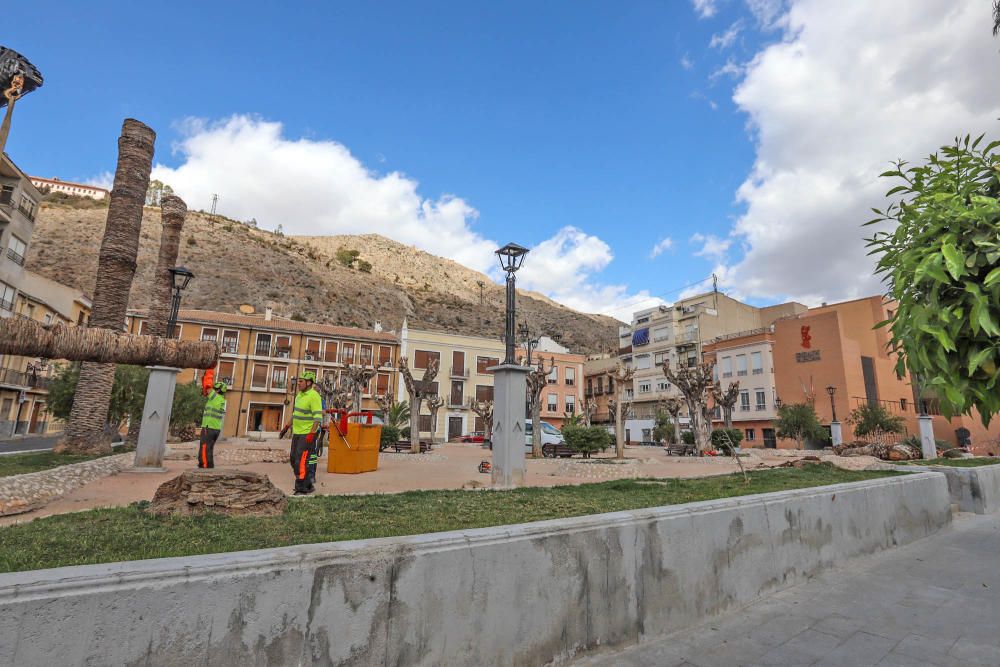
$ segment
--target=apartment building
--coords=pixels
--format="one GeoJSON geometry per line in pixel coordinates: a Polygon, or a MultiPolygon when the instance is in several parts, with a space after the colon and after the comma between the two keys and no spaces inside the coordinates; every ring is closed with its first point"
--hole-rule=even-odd
{"type": "MultiPolygon", "coordinates": [[[[932,391],[920,395],[910,377],[896,375],[896,358],[889,348],[889,329],[874,329],[876,324],[889,318],[894,305],[878,295],[809,309],[795,317],[776,322],[774,329],[774,353],[776,395],[786,404],[812,402],[821,421],[828,426],[832,420],[834,411],[842,425],[844,441],[854,439],[853,428],[845,421],[852,410],[866,404],[878,404],[892,414],[902,417],[907,436],[919,433],[918,418],[922,401],[933,420],[935,438],[953,443],[957,443],[957,431],[962,428],[969,434],[974,452],[1000,454],[1000,421],[994,421],[989,429],[983,427],[977,412],[948,419],[942,415],[932,391]],[[832,405],[827,386],[833,389],[832,405]]],[[[779,446],[795,446],[790,442],[779,442],[779,446]]]]}
{"type": "MultiPolygon", "coordinates": [[[[48,389],[52,378],[65,361],[9,355],[0,355],[0,438],[16,435],[41,435],[61,430],[62,424],[50,419],[47,408],[48,389]]],[[[81,292],[29,271],[23,271],[14,308],[14,316],[28,318],[46,325],[58,323],[73,325],[85,325],[89,320],[92,304],[89,298],[81,292]]]]}
{"type": "Polygon", "coordinates": [[[41,194],[24,174],[5,153],[0,153],[0,317],[9,317],[14,314],[21,283],[25,274],[24,265],[34,228],[35,220],[41,198],[41,194]]]}
{"type": "Polygon", "coordinates": [[[106,189],[96,186],[65,181],[57,178],[51,179],[33,176],[29,178],[31,182],[39,191],[46,192],[59,192],[70,195],[88,197],[97,200],[103,200],[110,196],[110,192],[106,189]]]}
{"type": "MultiPolygon", "coordinates": [[[[773,421],[776,417],[776,397],[773,355],[774,335],[773,326],[718,337],[704,344],[704,361],[715,364],[716,379],[724,391],[734,382],[739,383],[739,396],[732,415],[732,426],[743,431],[744,437],[741,446],[752,447],[777,448],[777,443],[773,421]]],[[[719,428],[723,426],[722,412],[717,406],[713,413],[713,427],[719,428]]]]}
{"type": "Polygon", "coordinates": [[[595,402],[595,408],[592,418],[592,425],[611,425],[613,421],[609,400],[614,397],[615,387],[615,375],[618,363],[618,357],[607,354],[589,356],[584,363],[585,394],[585,400],[595,402]]]}
{"type": "Polygon", "coordinates": [[[550,338],[542,336],[533,354],[533,363],[540,357],[552,363],[552,370],[547,379],[546,387],[542,389],[540,418],[558,429],[562,428],[567,418],[584,411],[585,405],[584,380],[585,376],[584,367],[586,356],[571,353],[569,349],[558,344],[550,338]]]}
{"type": "MultiPolygon", "coordinates": [[[[498,339],[478,337],[412,328],[404,321],[400,337],[399,354],[406,357],[415,379],[419,380],[433,358],[438,361],[439,371],[427,392],[443,397],[445,403],[438,413],[437,430],[432,429],[432,418],[425,401],[420,418],[421,433],[432,433],[435,440],[454,440],[468,433],[486,430],[483,421],[470,409],[471,400],[492,400],[494,395],[493,374],[488,369],[499,364],[505,353],[505,345],[498,339]]],[[[397,390],[397,400],[409,400],[404,383],[400,381],[397,390]]]]}
{"type": "MultiPolygon", "coordinates": [[[[217,342],[221,347],[220,360],[216,368],[216,377],[230,386],[227,412],[222,431],[222,436],[246,436],[275,437],[289,418],[295,391],[295,378],[301,373],[312,370],[318,378],[329,378],[338,381],[347,365],[375,366],[378,372],[363,395],[363,409],[379,409],[373,395],[397,392],[397,373],[395,367],[399,346],[397,336],[387,332],[296,321],[274,315],[270,308],[262,314],[247,312],[236,314],[203,310],[180,310],[175,334],[179,339],[217,342]]],[[[144,334],[148,311],[129,311],[128,332],[144,334]]],[[[199,380],[201,374],[186,368],[178,377],[179,384],[199,380]]]]}

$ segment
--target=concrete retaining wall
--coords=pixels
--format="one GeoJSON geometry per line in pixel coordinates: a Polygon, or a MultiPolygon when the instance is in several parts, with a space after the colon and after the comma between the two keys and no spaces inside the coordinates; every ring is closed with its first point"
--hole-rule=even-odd
{"type": "Polygon", "coordinates": [[[66,568],[0,575],[0,665],[42,665],[534,665],[563,661],[589,648],[630,643],[679,628],[794,583],[846,559],[913,541],[935,532],[950,521],[948,488],[943,475],[928,472],[874,481],[486,529],[214,555],[66,568]]]}
{"type": "Polygon", "coordinates": [[[980,514],[990,513],[1000,510],[1000,464],[976,467],[929,466],[934,470],[945,474],[953,503],[958,503],[960,511],[973,512],[980,514]]]}

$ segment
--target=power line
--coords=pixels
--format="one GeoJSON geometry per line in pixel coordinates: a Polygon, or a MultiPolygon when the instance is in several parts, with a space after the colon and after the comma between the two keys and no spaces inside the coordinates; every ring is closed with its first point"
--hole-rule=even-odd
{"type": "Polygon", "coordinates": [[[218,194],[213,194],[211,202],[211,214],[214,215],[216,214],[217,204],[219,198],[218,194]]]}

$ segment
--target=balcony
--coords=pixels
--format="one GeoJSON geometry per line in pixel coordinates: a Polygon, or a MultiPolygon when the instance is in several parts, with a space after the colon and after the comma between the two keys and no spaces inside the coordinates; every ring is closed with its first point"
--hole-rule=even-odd
{"type": "Polygon", "coordinates": [[[231,342],[223,341],[221,348],[221,353],[226,354],[237,354],[238,347],[236,342],[231,342]]]}
{"type": "Polygon", "coordinates": [[[743,377],[748,375],[748,372],[745,370],[741,370],[737,372],[737,374],[738,376],[743,377]]]}
{"type": "Polygon", "coordinates": [[[756,411],[765,411],[766,409],[766,405],[762,404],[758,404],[754,407],[756,411]]]}
{"type": "Polygon", "coordinates": [[[761,368],[755,368],[751,371],[753,375],[758,375],[763,374],[763,369],[761,368]]]}
{"type": "Polygon", "coordinates": [[[0,385],[4,385],[20,387],[27,387],[32,386],[30,383],[28,374],[8,368],[9,369],[0,369],[0,385]]]}
{"type": "Polygon", "coordinates": [[[731,378],[733,374],[731,373],[733,372],[723,372],[722,375],[723,378],[731,378]]]}
{"type": "Polygon", "coordinates": [[[7,256],[10,260],[19,265],[23,266],[25,262],[24,256],[16,252],[11,248],[7,250],[7,256]]]}
{"type": "Polygon", "coordinates": [[[0,298],[0,310],[13,311],[13,301],[0,298]]]}

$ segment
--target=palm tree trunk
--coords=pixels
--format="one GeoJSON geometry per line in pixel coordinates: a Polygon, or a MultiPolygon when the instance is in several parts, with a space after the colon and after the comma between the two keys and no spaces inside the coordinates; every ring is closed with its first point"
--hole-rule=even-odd
{"type": "MultiPolygon", "coordinates": [[[[125,320],[131,287],[135,272],[144,201],[149,182],[155,141],[155,131],[134,119],[125,119],[119,141],[119,154],[103,240],[100,250],[90,326],[121,331],[125,320]]],[[[83,362],[80,376],[64,438],[56,447],[56,452],[110,452],[110,441],[105,430],[115,370],[114,365],[83,362]]]]}
{"type": "Polygon", "coordinates": [[[179,241],[187,210],[185,201],[173,195],[167,195],[161,199],[161,214],[162,228],[158,259],[155,274],[152,297],[146,331],[147,335],[163,337],[167,335],[167,326],[172,302],[172,275],[169,270],[176,265],[179,252],[179,241]]]}

